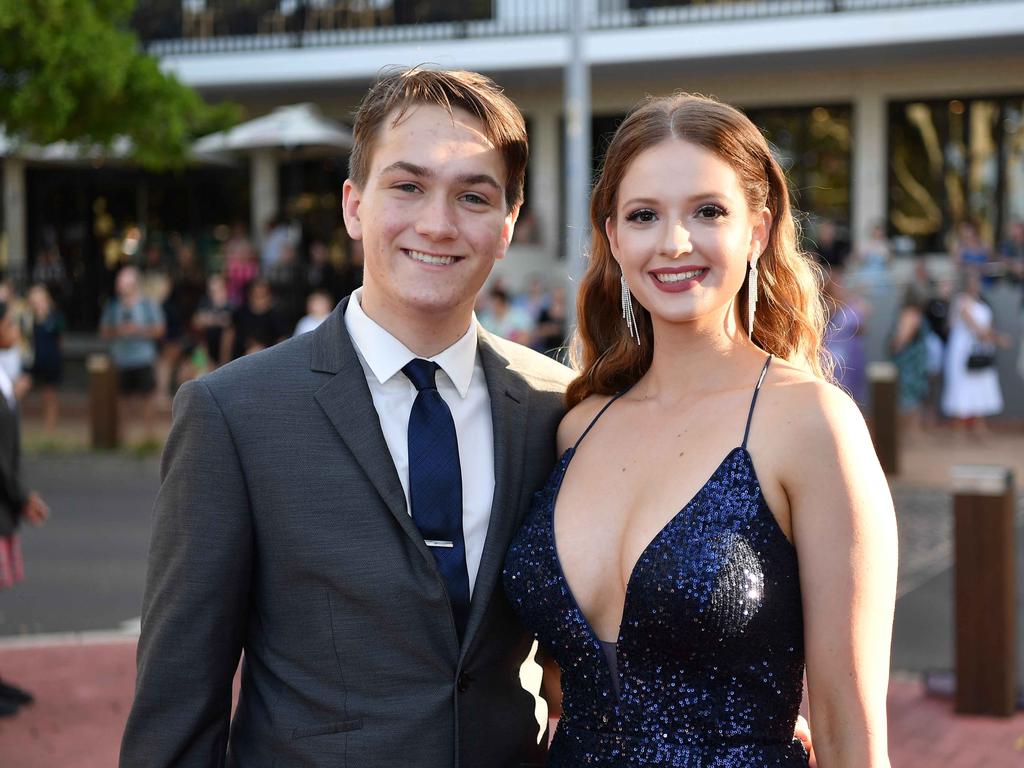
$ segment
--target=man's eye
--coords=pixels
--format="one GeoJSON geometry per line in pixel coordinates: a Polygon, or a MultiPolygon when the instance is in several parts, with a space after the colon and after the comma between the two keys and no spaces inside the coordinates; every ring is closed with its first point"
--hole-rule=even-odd
{"type": "Polygon", "coordinates": [[[395,186],[400,191],[412,193],[418,191],[418,187],[412,183],[402,183],[395,186]]]}
{"type": "Polygon", "coordinates": [[[654,221],[657,217],[654,211],[647,209],[640,209],[626,216],[627,220],[633,222],[648,223],[654,221]]]}
{"type": "Polygon", "coordinates": [[[471,204],[478,205],[485,205],[489,202],[487,199],[475,193],[468,193],[463,196],[463,200],[471,204]]]}

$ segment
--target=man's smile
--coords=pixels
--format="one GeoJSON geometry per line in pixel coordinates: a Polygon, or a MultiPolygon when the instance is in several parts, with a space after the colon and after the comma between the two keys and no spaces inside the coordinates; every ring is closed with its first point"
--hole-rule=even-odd
{"type": "Polygon", "coordinates": [[[424,264],[436,266],[447,266],[462,260],[462,257],[438,254],[433,254],[417,250],[407,249],[402,249],[405,254],[414,260],[424,264]]]}

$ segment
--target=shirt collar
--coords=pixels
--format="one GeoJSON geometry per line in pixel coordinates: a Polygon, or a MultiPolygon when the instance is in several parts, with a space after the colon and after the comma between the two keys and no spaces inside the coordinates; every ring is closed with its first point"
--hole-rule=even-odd
{"type": "MultiPolygon", "coordinates": [[[[406,346],[368,316],[361,308],[361,288],[353,292],[346,308],[344,318],[346,326],[354,345],[376,379],[383,384],[399,373],[406,364],[417,357],[406,346]]],[[[462,398],[467,396],[475,367],[477,355],[477,320],[474,312],[467,332],[460,339],[437,355],[428,359],[438,364],[449,378],[462,398]]]]}

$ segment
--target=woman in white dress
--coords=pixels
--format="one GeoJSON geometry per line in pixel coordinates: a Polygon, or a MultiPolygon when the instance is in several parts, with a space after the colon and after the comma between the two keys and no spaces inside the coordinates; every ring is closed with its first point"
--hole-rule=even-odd
{"type": "Polygon", "coordinates": [[[963,426],[974,427],[979,433],[985,429],[984,418],[998,413],[1004,408],[995,359],[996,348],[1008,345],[1008,340],[994,329],[992,308],[980,299],[981,279],[973,269],[965,275],[963,290],[954,298],[950,314],[950,328],[945,365],[945,387],[942,401],[943,411],[951,418],[958,420],[963,426]],[[989,364],[983,365],[985,354],[991,358],[989,364]]]}

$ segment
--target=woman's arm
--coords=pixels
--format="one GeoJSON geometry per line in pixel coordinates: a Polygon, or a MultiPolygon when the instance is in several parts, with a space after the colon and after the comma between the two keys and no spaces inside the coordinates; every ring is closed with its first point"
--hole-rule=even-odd
{"type": "Polygon", "coordinates": [[[920,308],[912,305],[902,307],[891,343],[891,352],[896,353],[903,349],[918,333],[923,316],[920,308]]]}
{"type": "Polygon", "coordinates": [[[549,720],[561,718],[562,710],[561,672],[556,662],[545,653],[540,660],[543,672],[540,695],[547,703],[549,720]]]}
{"type": "Polygon", "coordinates": [[[977,340],[985,342],[995,343],[997,340],[993,328],[981,325],[975,319],[970,310],[972,300],[966,297],[962,297],[958,302],[958,312],[961,319],[977,340]]]}
{"type": "Polygon", "coordinates": [[[850,398],[830,385],[817,381],[793,388],[797,396],[789,404],[794,420],[793,438],[802,446],[784,468],[782,481],[790,500],[794,542],[798,551],[802,594],[811,728],[818,765],[822,768],[888,768],[886,710],[891,635],[896,585],[897,549],[895,517],[890,493],[859,410],[850,398]],[[807,471],[806,456],[815,456],[814,471],[807,471]]]}

